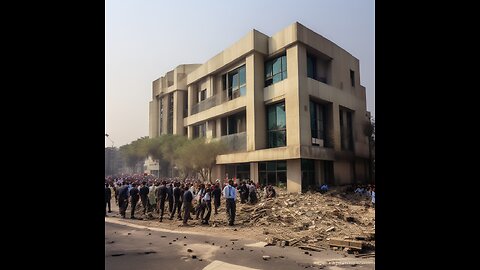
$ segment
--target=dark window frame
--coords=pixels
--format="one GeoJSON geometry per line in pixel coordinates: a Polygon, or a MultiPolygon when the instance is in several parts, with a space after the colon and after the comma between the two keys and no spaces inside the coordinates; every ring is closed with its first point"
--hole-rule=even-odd
{"type": "Polygon", "coordinates": [[[281,81],[285,79],[287,79],[288,74],[287,73],[287,62],[286,53],[269,60],[265,62],[264,73],[265,87],[281,81]],[[274,73],[274,68],[275,62],[280,59],[280,67],[279,71],[274,73]],[[281,78],[277,81],[273,81],[276,76],[281,78]],[[268,69],[271,70],[267,72],[268,69]]]}
{"type": "Polygon", "coordinates": [[[350,76],[351,86],[354,87],[355,87],[355,74],[354,70],[351,70],[350,68],[350,76]]]}
{"type": "Polygon", "coordinates": [[[284,101],[268,105],[266,109],[267,115],[266,114],[267,119],[266,124],[267,122],[267,148],[270,148],[283,147],[287,145],[286,122],[286,112],[285,101],[284,101]],[[285,114],[285,126],[281,128],[278,124],[279,120],[278,121],[277,107],[279,106],[283,106],[285,114]],[[274,122],[275,128],[271,129],[270,128],[269,116],[269,112],[272,107],[274,109],[275,117],[274,122]],[[283,138],[280,139],[283,143],[283,145],[277,143],[279,142],[279,136],[280,134],[283,138]]]}
{"type": "Polygon", "coordinates": [[[243,65],[222,75],[222,89],[227,92],[227,96],[228,100],[232,100],[239,97],[247,95],[246,94],[246,64],[243,64],[243,65]],[[236,74],[238,78],[235,85],[233,83],[233,79],[236,74]],[[242,72],[244,81],[242,83],[242,72]]]}

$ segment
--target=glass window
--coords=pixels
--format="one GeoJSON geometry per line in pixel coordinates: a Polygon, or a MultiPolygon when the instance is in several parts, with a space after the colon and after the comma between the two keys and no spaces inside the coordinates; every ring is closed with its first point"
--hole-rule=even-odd
{"type": "Polygon", "coordinates": [[[307,58],[307,76],[313,79],[316,79],[316,59],[312,56],[308,55],[307,58]]]}
{"type": "Polygon", "coordinates": [[[246,86],[241,86],[243,87],[240,87],[239,93],[240,91],[240,96],[245,96],[246,94],[246,86]]]}
{"type": "Polygon", "coordinates": [[[286,170],[287,168],[286,161],[277,161],[277,170],[286,170]]]}
{"type": "Polygon", "coordinates": [[[272,84],[280,81],[287,78],[287,67],[286,56],[284,55],[279,57],[278,57],[269,61],[265,62],[265,86],[268,86],[272,84]]]}
{"type": "Polygon", "coordinates": [[[282,55],[282,71],[285,72],[287,71],[287,59],[285,54],[283,57],[282,55]]]}
{"type": "Polygon", "coordinates": [[[273,73],[274,75],[280,73],[282,70],[282,63],[281,58],[278,58],[273,61],[273,73]]]}
{"type": "Polygon", "coordinates": [[[243,85],[246,84],[246,73],[245,66],[243,66],[243,67],[239,69],[239,85],[243,85]]]}
{"type": "Polygon", "coordinates": [[[267,119],[267,134],[268,138],[267,139],[269,148],[273,147],[286,146],[286,120],[285,103],[283,102],[274,105],[268,106],[267,111],[268,112],[267,119]]]}

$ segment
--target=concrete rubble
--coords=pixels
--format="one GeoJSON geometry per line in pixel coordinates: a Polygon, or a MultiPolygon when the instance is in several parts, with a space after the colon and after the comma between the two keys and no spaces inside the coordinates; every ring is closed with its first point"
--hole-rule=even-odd
{"type": "Polygon", "coordinates": [[[263,232],[266,236],[267,245],[292,246],[311,251],[320,251],[336,247],[345,249],[345,252],[361,251],[364,246],[374,249],[375,243],[375,234],[374,230],[375,218],[375,211],[368,203],[370,198],[356,194],[347,194],[341,190],[337,190],[324,194],[307,192],[303,194],[290,194],[280,191],[277,197],[263,200],[255,205],[243,204],[237,204],[237,222],[245,227],[256,226],[264,226],[263,232]]]}

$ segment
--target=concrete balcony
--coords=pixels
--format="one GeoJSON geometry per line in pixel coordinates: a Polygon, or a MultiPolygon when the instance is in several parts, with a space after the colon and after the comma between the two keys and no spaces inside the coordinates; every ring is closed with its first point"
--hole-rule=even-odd
{"type": "Polygon", "coordinates": [[[212,96],[196,104],[191,107],[191,115],[196,114],[199,112],[209,109],[222,103],[222,100],[221,95],[217,94],[217,95],[212,96]]]}
{"type": "Polygon", "coordinates": [[[214,140],[218,140],[224,142],[226,145],[228,150],[226,151],[229,153],[242,152],[246,151],[246,141],[247,136],[246,132],[241,132],[239,133],[238,133],[222,136],[219,138],[212,139],[214,140]]]}

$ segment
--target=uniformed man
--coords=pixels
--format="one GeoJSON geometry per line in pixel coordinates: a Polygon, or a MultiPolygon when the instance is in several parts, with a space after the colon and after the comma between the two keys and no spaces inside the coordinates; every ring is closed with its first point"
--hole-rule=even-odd
{"type": "Polygon", "coordinates": [[[234,186],[233,188],[233,181],[234,180],[230,179],[227,186],[223,189],[223,195],[226,199],[226,207],[227,213],[229,220],[229,226],[234,226],[236,207],[236,201],[235,203],[236,195],[236,190],[234,186]]]}
{"type": "Polygon", "coordinates": [[[188,182],[185,187],[185,189],[183,197],[183,210],[184,208],[183,224],[184,226],[188,225],[187,222],[190,216],[190,210],[192,206],[193,195],[191,191],[189,190],[190,186],[190,185],[188,182]]]}
{"type": "Polygon", "coordinates": [[[178,219],[181,220],[181,210],[182,202],[181,197],[182,193],[179,186],[180,186],[180,184],[179,182],[175,182],[173,190],[173,198],[174,202],[173,209],[171,213],[171,215],[169,219],[172,220],[176,211],[178,212],[178,219]]]}
{"type": "Polygon", "coordinates": [[[125,213],[128,206],[128,187],[126,182],[123,182],[121,187],[118,190],[118,197],[119,211],[123,219],[124,217],[125,219],[125,213]]]}

